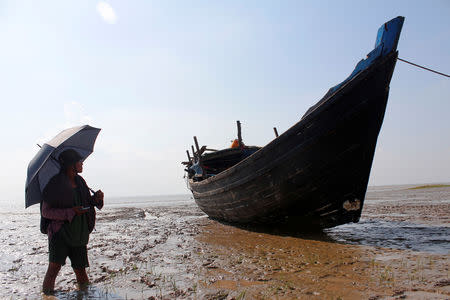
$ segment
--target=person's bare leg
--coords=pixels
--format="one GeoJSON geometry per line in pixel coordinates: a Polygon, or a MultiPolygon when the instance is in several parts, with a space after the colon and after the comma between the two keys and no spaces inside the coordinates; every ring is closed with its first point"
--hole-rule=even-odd
{"type": "Polygon", "coordinates": [[[76,277],[77,282],[80,289],[84,289],[88,286],[89,282],[89,280],[85,268],[81,268],[77,269],[74,268],[73,270],[74,270],[76,277]]]}
{"type": "Polygon", "coordinates": [[[56,278],[61,268],[61,264],[53,263],[54,262],[49,262],[48,268],[46,274],[44,278],[43,287],[43,292],[45,293],[49,293],[54,291],[55,283],[56,278]]]}

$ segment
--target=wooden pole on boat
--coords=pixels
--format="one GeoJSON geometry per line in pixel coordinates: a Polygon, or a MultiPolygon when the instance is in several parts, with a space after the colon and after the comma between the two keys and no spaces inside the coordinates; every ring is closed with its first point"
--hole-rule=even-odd
{"type": "Polygon", "coordinates": [[[189,150],[186,150],[187,155],[189,163],[190,162],[192,161],[191,157],[189,153],[189,150]]]}
{"type": "Polygon", "coordinates": [[[279,135],[276,127],[273,128],[273,129],[276,137],[280,136],[279,135]]]}
{"type": "Polygon", "coordinates": [[[197,161],[197,157],[195,153],[195,151],[193,145],[191,145],[191,148],[193,156],[193,163],[196,163],[197,161]]]}
{"type": "Polygon", "coordinates": [[[242,141],[241,128],[241,124],[239,120],[237,120],[237,124],[238,136],[239,147],[242,148],[242,141]]]}
{"type": "Polygon", "coordinates": [[[195,144],[195,145],[197,152],[196,152],[197,154],[198,162],[201,163],[201,158],[199,145],[197,139],[197,137],[195,136],[193,137],[195,144]]]}

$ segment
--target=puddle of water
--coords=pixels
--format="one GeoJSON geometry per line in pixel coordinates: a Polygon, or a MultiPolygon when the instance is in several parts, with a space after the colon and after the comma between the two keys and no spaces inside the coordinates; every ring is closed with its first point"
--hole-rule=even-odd
{"type": "MultiPolygon", "coordinates": [[[[67,292],[59,291],[55,292],[53,296],[60,300],[75,300],[105,299],[109,299],[113,300],[118,299],[124,299],[116,295],[112,292],[107,290],[103,290],[91,284],[86,290],[74,291],[67,292]]],[[[51,296],[43,296],[43,299],[55,299],[51,296]]]]}
{"type": "Polygon", "coordinates": [[[326,234],[334,240],[343,243],[356,244],[399,249],[406,249],[416,251],[421,251],[442,254],[450,254],[450,228],[445,226],[436,226],[417,224],[406,222],[387,221],[374,219],[372,220],[361,220],[359,223],[347,224],[325,230],[326,234]]]}

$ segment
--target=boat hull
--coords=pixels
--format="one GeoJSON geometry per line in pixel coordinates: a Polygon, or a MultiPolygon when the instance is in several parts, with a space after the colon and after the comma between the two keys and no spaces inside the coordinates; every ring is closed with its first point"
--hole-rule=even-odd
{"type": "Polygon", "coordinates": [[[378,135],[382,124],[387,103],[390,82],[397,57],[397,52],[392,52],[355,76],[334,92],[323,99],[296,124],[269,144],[236,165],[217,175],[198,182],[190,180],[189,184],[195,200],[199,207],[212,218],[235,223],[261,223],[285,221],[289,219],[304,220],[313,226],[330,227],[359,220],[364,201],[378,135]]]}

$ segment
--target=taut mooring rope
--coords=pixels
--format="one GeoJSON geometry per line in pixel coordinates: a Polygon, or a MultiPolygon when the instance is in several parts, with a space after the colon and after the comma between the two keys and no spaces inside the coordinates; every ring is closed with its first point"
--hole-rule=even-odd
{"type": "Polygon", "coordinates": [[[445,74],[428,68],[424,67],[408,61],[400,58],[397,58],[398,60],[408,63],[412,65],[426,70],[449,78],[450,76],[450,75],[445,74]]]}

